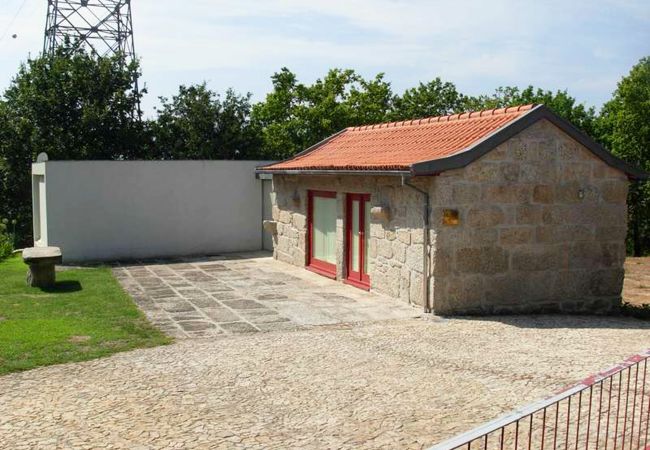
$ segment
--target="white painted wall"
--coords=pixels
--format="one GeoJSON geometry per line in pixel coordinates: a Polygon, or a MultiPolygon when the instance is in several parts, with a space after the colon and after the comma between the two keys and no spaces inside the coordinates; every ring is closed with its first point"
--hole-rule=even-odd
{"type": "Polygon", "coordinates": [[[262,161],[50,161],[33,165],[33,172],[35,227],[39,227],[40,239],[34,245],[61,247],[65,262],[84,261],[117,260],[190,255],[209,255],[227,252],[260,250],[263,246],[263,182],[255,178],[254,167],[268,162],[262,161]],[[45,177],[39,187],[39,177],[45,177]]]}
{"type": "MultiPolygon", "coordinates": [[[[272,202],[271,198],[272,192],[272,178],[267,174],[265,179],[262,179],[263,189],[263,220],[272,220],[272,202]]],[[[270,233],[265,230],[263,234],[263,250],[273,251],[273,241],[271,233],[270,233]]]]}

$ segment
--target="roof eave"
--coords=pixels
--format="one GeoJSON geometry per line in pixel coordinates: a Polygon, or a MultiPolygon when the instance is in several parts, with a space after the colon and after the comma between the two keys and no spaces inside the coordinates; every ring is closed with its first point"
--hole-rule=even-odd
{"type": "Polygon", "coordinates": [[[493,149],[541,119],[547,119],[552,123],[589,150],[610,166],[627,174],[630,179],[645,180],[649,179],[649,174],[616,157],[594,140],[569,122],[554,113],[544,105],[538,105],[518,118],[480,140],[471,146],[460,152],[448,157],[411,164],[411,172],[414,176],[433,175],[444,171],[462,168],[486,154],[493,149]]]}
{"type": "MultiPolygon", "coordinates": [[[[291,157],[281,161],[273,163],[270,166],[283,163],[288,161],[293,160],[301,156],[308,154],[337,137],[346,131],[347,131],[347,127],[327,137],[319,142],[296,154],[291,157]]],[[[264,167],[270,167],[268,166],[260,166],[259,169],[264,171],[264,167]]]]}
{"type": "Polygon", "coordinates": [[[411,174],[410,170],[363,170],[341,169],[278,169],[278,170],[258,168],[255,172],[257,174],[286,175],[361,175],[402,176],[411,174]]]}

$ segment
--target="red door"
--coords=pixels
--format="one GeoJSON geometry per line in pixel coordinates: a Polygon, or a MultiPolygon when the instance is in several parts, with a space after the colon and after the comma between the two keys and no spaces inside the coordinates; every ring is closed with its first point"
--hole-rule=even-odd
{"type": "Polygon", "coordinates": [[[370,208],[370,194],[347,194],[346,205],[346,232],[347,282],[360,288],[369,289],[370,285],[370,279],[368,275],[368,246],[369,230],[370,208]]]}

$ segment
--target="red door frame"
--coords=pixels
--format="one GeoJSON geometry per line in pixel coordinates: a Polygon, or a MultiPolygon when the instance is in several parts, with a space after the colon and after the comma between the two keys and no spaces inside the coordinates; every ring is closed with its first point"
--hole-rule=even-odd
{"type": "Polygon", "coordinates": [[[370,201],[370,194],[364,194],[348,193],[346,196],[346,252],[347,270],[345,282],[360,288],[370,290],[370,278],[368,274],[364,272],[366,254],[365,243],[365,234],[370,231],[365,229],[365,203],[370,201]],[[359,272],[352,271],[352,215],[353,201],[359,201],[359,272]]]}
{"type": "Polygon", "coordinates": [[[324,191],[308,190],[307,238],[307,269],[327,277],[335,279],[336,277],[336,264],[329,263],[318,259],[313,256],[313,245],[312,241],[313,233],[313,197],[336,198],[336,192],[324,191]]]}

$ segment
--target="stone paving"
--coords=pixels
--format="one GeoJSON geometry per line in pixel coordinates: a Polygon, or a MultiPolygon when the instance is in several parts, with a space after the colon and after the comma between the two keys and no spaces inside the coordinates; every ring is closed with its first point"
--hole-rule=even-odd
{"type": "Polygon", "coordinates": [[[313,326],[420,317],[421,309],[376,293],[364,291],[275,260],[266,251],[210,257],[199,260],[163,261],[124,265],[114,268],[114,274],[151,322],[175,338],[203,338],[221,335],[269,331],[295,330],[313,326]]]}
{"type": "Polygon", "coordinates": [[[429,446],[544,396],[650,346],[650,323],[634,319],[582,317],[543,316],[441,320],[410,319],[317,327],[304,330],[227,335],[208,339],[183,339],[172,345],[127,352],[87,362],[46,367],[0,377],[0,448],[13,450],[34,449],[330,449],[415,449],[429,446]]]}

